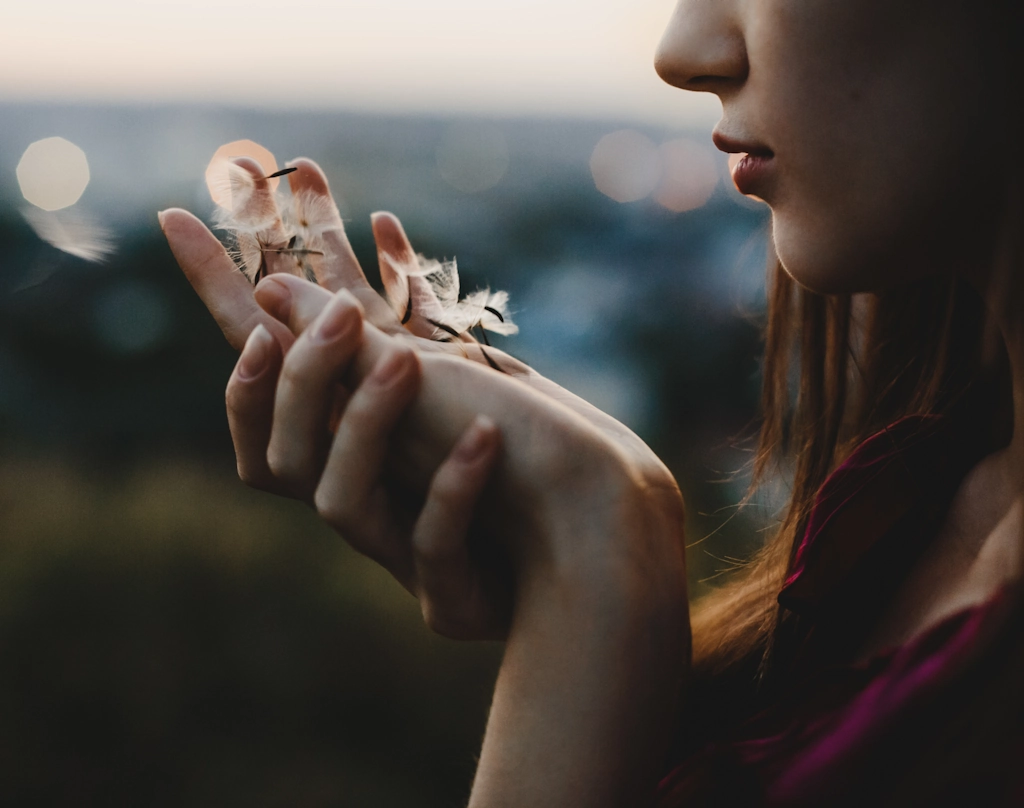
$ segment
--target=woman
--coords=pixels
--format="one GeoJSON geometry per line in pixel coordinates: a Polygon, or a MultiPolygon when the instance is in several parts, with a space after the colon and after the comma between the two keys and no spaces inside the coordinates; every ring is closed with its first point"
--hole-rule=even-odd
{"type": "MultiPolygon", "coordinates": [[[[1007,0],[846,0],[681,0],[657,55],[658,72],[676,87],[716,93],[724,105],[715,145],[745,155],[734,172],[737,185],[770,205],[777,257],[767,331],[762,442],[756,472],[763,480],[786,455],[795,461],[793,496],[778,534],[734,580],[687,613],[682,547],[682,501],[667,469],[628,430],[502,354],[491,357],[506,373],[494,373],[474,345],[440,346],[407,329],[366,284],[336,220],[326,235],[330,254],[316,286],[280,272],[258,284],[255,296],[205,227],[181,210],[160,217],[180,264],[242,356],[228,386],[228,409],[242,478],[256,486],[308,500],[356,547],[381,562],[420,599],[428,625],[453,637],[508,637],[470,805],[673,805],[1001,804],[1023,799],[1010,762],[1021,746],[1019,673],[1024,669],[1016,591],[1021,576],[1023,431],[1012,427],[1024,414],[1024,324],[1018,279],[1020,215],[1016,161],[1007,160],[1022,77],[1013,49],[1023,42],[1021,5],[1007,0]],[[799,353],[800,393],[790,402],[788,359],[799,353]]],[[[413,259],[397,220],[382,214],[373,221],[383,269],[413,259]]],[[[314,164],[297,160],[292,188],[327,196],[326,182],[314,164]]]]}

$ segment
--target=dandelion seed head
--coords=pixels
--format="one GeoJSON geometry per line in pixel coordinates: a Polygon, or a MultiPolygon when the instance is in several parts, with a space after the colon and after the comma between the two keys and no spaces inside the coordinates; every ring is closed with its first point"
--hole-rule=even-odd
{"type": "Polygon", "coordinates": [[[429,259],[422,255],[417,255],[417,269],[409,276],[424,279],[436,297],[442,309],[446,311],[451,309],[458,303],[460,292],[460,283],[457,264],[456,260],[442,262],[435,259],[429,259]]]}
{"type": "Polygon", "coordinates": [[[323,235],[332,231],[344,232],[343,224],[338,210],[331,197],[305,190],[292,195],[288,204],[281,204],[281,209],[286,212],[283,217],[285,229],[289,232],[289,236],[296,235],[308,249],[324,249],[323,235]]]}
{"type": "Polygon", "coordinates": [[[418,255],[414,260],[404,260],[385,254],[381,263],[381,272],[388,300],[397,316],[405,321],[409,313],[434,326],[432,338],[447,338],[454,333],[462,335],[474,328],[481,328],[503,335],[518,334],[518,328],[512,321],[508,309],[508,293],[503,291],[492,292],[488,289],[478,290],[461,299],[457,262],[453,260],[444,262],[418,255]]]}

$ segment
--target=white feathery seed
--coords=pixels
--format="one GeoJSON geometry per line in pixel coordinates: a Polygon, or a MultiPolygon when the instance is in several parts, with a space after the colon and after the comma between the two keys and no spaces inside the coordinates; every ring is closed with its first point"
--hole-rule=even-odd
{"type": "Polygon", "coordinates": [[[326,247],[324,235],[331,230],[343,231],[340,216],[331,198],[309,192],[294,194],[256,192],[257,180],[250,172],[226,160],[226,170],[218,174],[210,193],[217,198],[229,200],[230,207],[219,205],[214,215],[215,226],[230,233],[232,243],[231,255],[251,281],[256,282],[265,266],[265,253],[271,252],[291,255],[294,260],[290,263],[293,274],[315,280],[314,262],[321,259],[326,247]]]}
{"type": "Polygon", "coordinates": [[[115,240],[112,232],[81,211],[71,208],[55,211],[45,211],[33,207],[22,210],[24,217],[38,237],[57,249],[87,261],[101,264],[115,249],[115,240]]]}
{"type": "Polygon", "coordinates": [[[385,257],[391,273],[383,272],[388,300],[396,314],[403,319],[409,316],[417,316],[434,325],[433,338],[451,335],[449,330],[461,335],[477,327],[502,335],[518,334],[518,327],[512,321],[508,306],[508,293],[503,291],[492,292],[488,289],[478,290],[460,300],[460,282],[456,260],[442,262],[419,255],[415,264],[400,261],[390,256],[385,257]]]}

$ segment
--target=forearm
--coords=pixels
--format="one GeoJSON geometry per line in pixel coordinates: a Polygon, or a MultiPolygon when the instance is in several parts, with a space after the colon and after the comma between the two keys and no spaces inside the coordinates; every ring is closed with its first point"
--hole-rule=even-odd
{"type": "Polygon", "coordinates": [[[540,578],[521,596],[498,680],[470,806],[474,808],[568,806],[587,808],[645,805],[651,798],[678,713],[678,703],[689,668],[689,627],[682,563],[672,560],[645,575],[619,577],[603,586],[590,579],[580,585],[540,578]]]}

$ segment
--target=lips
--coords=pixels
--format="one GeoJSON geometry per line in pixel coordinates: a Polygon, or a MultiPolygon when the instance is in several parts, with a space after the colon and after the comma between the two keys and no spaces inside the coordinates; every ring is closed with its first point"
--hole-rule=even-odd
{"type": "Polygon", "coordinates": [[[741,155],[738,161],[730,161],[732,168],[732,179],[737,188],[742,194],[750,196],[756,195],[761,196],[758,192],[763,189],[770,178],[774,164],[774,153],[765,145],[754,141],[732,138],[716,130],[713,135],[713,141],[718,149],[729,154],[741,155]]]}
{"type": "Polygon", "coordinates": [[[756,196],[763,199],[763,189],[770,175],[773,164],[773,156],[746,154],[732,167],[732,178],[735,185],[742,194],[749,196],[756,196]]]}

